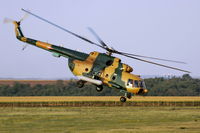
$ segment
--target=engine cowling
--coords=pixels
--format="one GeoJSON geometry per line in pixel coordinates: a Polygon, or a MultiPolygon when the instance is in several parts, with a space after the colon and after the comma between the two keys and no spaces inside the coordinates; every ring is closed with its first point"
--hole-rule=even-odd
{"type": "Polygon", "coordinates": [[[129,73],[133,71],[133,68],[126,64],[122,64],[122,70],[129,73]]]}

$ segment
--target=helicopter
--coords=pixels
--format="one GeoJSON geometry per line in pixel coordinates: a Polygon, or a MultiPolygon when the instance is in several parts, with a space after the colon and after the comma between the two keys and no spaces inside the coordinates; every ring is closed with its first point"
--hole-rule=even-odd
{"type": "Polygon", "coordinates": [[[106,50],[106,53],[102,53],[95,51],[89,53],[89,54],[59,46],[37,40],[25,37],[21,29],[20,25],[24,17],[19,21],[11,21],[15,26],[15,34],[17,39],[23,42],[40,48],[48,51],[52,53],[56,57],[63,57],[68,58],[68,66],[71,71],[74,75],[78,77],[77,85],[79,88],[83,87],[86,82],[89,82],[95,85],[98,92],[102,91],[104,86],[108,86],[110,88],[114,88],[119,90],[124,94],[120,98],[120,102],[126,102],[127,98],[130,99],[134,95],[143,95],[148,93],[144,80],[138,75],[132,74],[133,68],[130,66],[121,62],[121,59],[112,55],[116,54],[144,62],[180,71],[190,73],[189,71],[161,64],[147,60],[143,59],[144,58],[171,62],[178,63],[187,64],[184,62],[171,60],[152,57],[133,54],[128,53],[119,51],[111,47],[111,48],[102,40],[92,28],[87,28],[96,38],[99,43],[96,43],[84,37],[62,27],[25,9],[22,9],[22,11],[54,26],[80,39],[103,49],[106,50]]]}

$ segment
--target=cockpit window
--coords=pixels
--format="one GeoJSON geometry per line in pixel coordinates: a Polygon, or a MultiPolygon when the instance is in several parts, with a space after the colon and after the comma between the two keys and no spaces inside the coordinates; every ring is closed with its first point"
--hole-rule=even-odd
{"type": "Polygon", "coordinates": [[[132,87],[137,87],[146,88],[145,83],[142,79],[142,81],[138,80],[128,79],[127,86],[132,87]]]}
{"type": "Polygon", "coordinates": [[[145,83],[144,81],[139,81],[139,86],[142,88],[146,88],[145,83]]]}
{"type": "Polygon", "coordinates": [[[140,87],[143,88],[143,81],[140,81],[139,84],[140,87]]]}
{"type": "Polygon", "coordinates": [[[146,88],[145,81],[142,81],[143,87],[144,88],[146,88]]]}
{"type": "Polygon", "coordinates": [[[136,79],[134,82],[134,87],[139,87],[139,83],[136,79]]]}
{"type": "Polygon", "coordinates": [[[127,86],[133,87],[133,80],[132,79],[128,79],[127,86]]]}

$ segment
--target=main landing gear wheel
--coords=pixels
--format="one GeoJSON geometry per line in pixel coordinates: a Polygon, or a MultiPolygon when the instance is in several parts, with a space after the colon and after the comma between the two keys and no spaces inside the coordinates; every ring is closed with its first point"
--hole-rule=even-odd
{"type": "Polygon", "coordinates": [[[120,99],[120,100],[122,103],[126,102],[126,98],[122,96],[120,99]]]}
{"type": "Polygon", "coordinates": [[[104,86],[100,85],[96,87],[97,92],[101,92],[103,89],[103,87],[104,86]]]}
{"type": "Polygon", "coordinates": [[[86,81],[80,80],[77,82],[77,86],[80,88],[82,88],[84,86],[85,82],[86,81]]]}
{"type": "Polygon", "coordinates": [[[126,94],[120,98],[120,100],[122,103],[126,102],[127,98],[130,99],[132,98],[132,93],[131,93],[124,91],[119,91],[126,94]]]}

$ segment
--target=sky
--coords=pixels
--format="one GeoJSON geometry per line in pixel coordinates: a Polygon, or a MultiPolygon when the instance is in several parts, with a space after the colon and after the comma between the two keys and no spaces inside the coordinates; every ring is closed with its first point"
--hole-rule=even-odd
{"type": "MultiPolygon", "coordinates": [[[[86,29],[91,26],[101,38],[110,46],[120,51],[136,54],[150,56],[187,62],[187,65],[158,61],[154,61],[156,62],[191,71],[191,76],[200,77],[200,29],[200,0],[112,0],[50,0],[19,0],[15,1],[11,0],[1,0],[0,9],[0,69],[0,78],[44,78],[48,79],[71,78],[75,78],[68,68],[67,58],[55,58],[48,52],[30,45],[23,52],[22,49],[24,43],[19,41],[15,38],[14,27],[12,24],[3,24],[4,17],[20,20],[25,14],[20,8],[26,9],[55,23],[63,27],[90,39],[97,42],[93,35],[86,29]]],[[[22,22],[21,27],[24,34],[27,37],[50,43],[56,45],[60,45],[64,47],[89,53],[92,51],[106,52],[100,48],[83,41],[32,16],[30,16],[22,22]]],[[[114,55],[122,60],[122,62],[130,65],[134,69],[133,73],[139,75],[162,75],[160,76],[173,75],[180,76],[186,73],[146,63],[118,55],[114,55]]]]}

